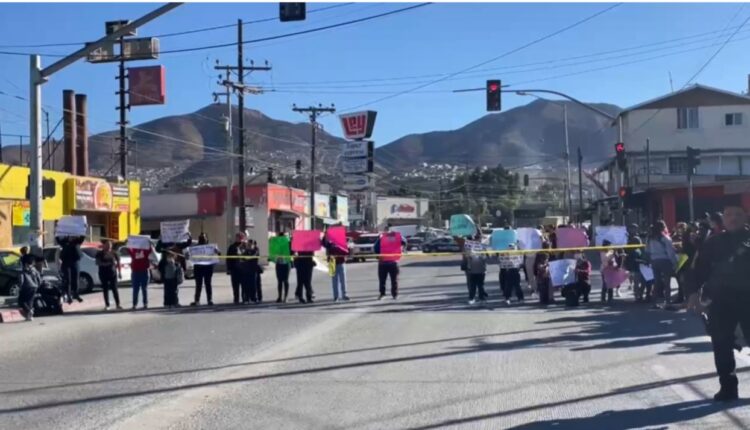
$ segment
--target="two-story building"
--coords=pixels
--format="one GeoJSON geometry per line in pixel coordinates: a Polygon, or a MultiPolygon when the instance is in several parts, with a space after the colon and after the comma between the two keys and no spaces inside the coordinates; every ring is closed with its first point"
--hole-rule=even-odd
{"type": "Polygon", "coordinates": [[[649,223],[661,217],[670,226],[689,219],[687,146],[700,150],[700,163],[693,177],[694,212],[697,217],[706,212],[719,211],[726,202],[742,203],[750,211],[750,96],[697,84],[687,88],[630,107],[619,114],[623,129],[623,140],[626,149],[627,167],[625,172],[620,171],[614,158],[595,171],[596,178],[606,187],[609,197],[598,200],[599,217],[605,218],[616,212],[619,204],[618,189],[623,186],[629,186],[633,196],[625,204],[625,222],[649,223]]]}

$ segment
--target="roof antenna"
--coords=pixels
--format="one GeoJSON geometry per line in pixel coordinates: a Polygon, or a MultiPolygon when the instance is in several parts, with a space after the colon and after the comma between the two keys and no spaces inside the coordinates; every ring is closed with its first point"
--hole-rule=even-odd
{"type": "Polygon", "coordinates": [[[668,71],[669,79],[670,86],[671,92],[674,92],[673,81],[671,71],[668,71]]]}

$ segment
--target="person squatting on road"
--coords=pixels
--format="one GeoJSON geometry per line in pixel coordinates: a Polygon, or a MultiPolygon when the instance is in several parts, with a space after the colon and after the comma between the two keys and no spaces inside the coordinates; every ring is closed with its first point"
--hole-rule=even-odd
{"type": "MultiPolygon", "coordinates": [[[[201,293],[204,285],[206,293],[207,305],[211,306],[213,305],[212,296],[212,280],[214,272],[215,260],[204,260],[198,259],[193,262],[195,282],[195,293],[194,300],[189,306],[196,306],[200,304],[201,293]]],[[[200,233],[198,240],[198,246],[204,246],[209,244],[207,235],[204,233],[200,233]]],[[[213,253],[217,256],[221,254],[218,248],[214,246],[213,253]]]]}
{"type": "Polygon", "coordinates": [[[169,308],[180,307],[178,295],[178,286],[184,282],[184,272],[181,264],[177,261],[179,253],[179,248],[175,247],[171,250],[165,250],[162,254],[162,259],[159,265],[159,269],[164,287],[164,307],[169,308]]]}
{"type": "Polygon", "coordinates": [[[82,252],[80,248],[86,237],[80,236],[76,237],[56,237],[56,241],[60,247],[60,252],[59,256],[60,262],[60,274],[67,293],[67,303],[71,305],[73,298],[79,302],[83,301],[79,294],[80,261],[82,252]]]}
{"type": "Polygon", "coordinates": [[[22,270],[19,276],[19,288],[18,305],[22,314],[27,321],[32,321],[34,313],[34,299],[37,289],[42,285],[42,277],[38,271],[34,268],[34,255],[26,254],[21,257],[22,270]]]}
{"type": "Polygon", "coordinates": [[[477,302],[477,298],[480,303],[485,303],[487,298],[487,294],[484,287],[487,267],[487,256],[469,246],[464,248],[464,252],[462,262],[462,267],[465,271],[468,277],[469,300],[467,304],[473,305],[477,302]]]}
{"type": "Polygon", "coordinates": [[[289,279],[291,267],[291,242],[284,232],[279,232],[277,236],[279,241],[286,251],[283,255],[270,255],[269,261],[273,261],[275,264],[275,271],[277,282],[278,297],[275,303],[286,303],[287,301],[289,290],[289,279]]]}
{"type": "Polygon", "coordinates": [[[725,231],[710,236],[698,251],[695,260],[692,282],[687,284],[689,296],[689,308],[701,313],[707,302],[707,327],[711,338],[715,364],[721,388],[713,398],[717,401],[730,401],[738,399],[738,382],[734,352],[737,327],[740,326],[746,342],[750,343],[750,289],[747,284],[750,277],[750,231],[747,226],[747,213],[739,206],[729,205],[724,209],[723,220],[725,231]]]}
{"type": "MultiPolygon", "coordinates": [[[[513,254],[505,253],[499,255],[499,264],[500,268],[499,279],[501,290],[507,305],[511,304],[511,297],[514,293],[518,302],[524,302],[524,295],[521,286],[521,282],[520,269],[523,264],[523,256],[519,254],[513,254]]],[[[515,244],[509,244],[509,250],[516,250],[515,244]]]]}
{"type": "Polygon", "coordinates": [[[667,230],[664,221],[659,220],[652,227],[649,236],[646,249],[654,272],[654,291],[664,298],[664,308],[670,307],[671,302],[671,279],[674,275],[677,264],[677,258],[672,241],[667,234],[667,230]]]}
{"type": "Polygon", "coordinates": [[[241,261],[240,257],[244,249],[244,245],[245,237],[244,233],[239,232],[235,234],[235,241],[227,248],[227,261],[226,263],[227,271],[230,277],[233,295],[233,304],[240,304],[240,289],[242,277],[241,266],[241,261]]]}
{"type": "Polygon", "coordinates": [[[150,274],[149,270],[152,265],[158,265],[158,260],[152,246],[148,249],[141,249],[127,248],[131,259],[131,273],[132,295],[132,310],[136,309],[139,297],[139,292],[142,292],[143,300],[143,309],[148,309],[148,298],[147,289],[150,279],[150,274]]]}
{"type": "Polygon", "coordinates": [[[346,261],[348,254],[348,249],[344,249],[324,239],[323,244],[326,250],[328,262],[334,261],[335,269],[331,278],[334,303],[340,301],[338,300],[349,301],[350,300],[347,294],[346,285],[346,261]]]}
{"type": "Polygon", "coordinates": [[[399,232],[394,232],[390,231],[390,225],[388,225],[375,243],[374,248],[375,255],[380,255],[379,260],[378,268],[379,290],[380,294],[378,300],[382,300],[385,296],[386,292],[386,280],[390,276],[391,290],[392,299],[398,299],[398,277],[400,270],[399,265],[402,249],[405,245],[405,241],[399,232]]]}
{"type": "Polygon", "coordinates": [[[95,256],[95,262],[98,268],[98,273],[102,287],[105,305],[105,310],[110,310],[109,291],[111,290],[113,297],[115,301],[116,309],[121,310],[118,288],[118,280],[122,279],[120,258],[117,252],[112,249],[112,242],[106,239],[102,241],[102,249],[97,252],[95,256]]]}

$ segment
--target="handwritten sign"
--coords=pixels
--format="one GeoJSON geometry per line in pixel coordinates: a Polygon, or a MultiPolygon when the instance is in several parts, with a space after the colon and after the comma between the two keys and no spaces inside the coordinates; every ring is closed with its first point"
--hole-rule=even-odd
{"type": "Polygon", "coordinates": [[[213,244],[202,245],[192,246],[188,248],[188,254],[192,262],[196,265],[211,265],[218,264],[219,260],[217,254],[217,245],[213,244]]]}
{"type": "Polygon", "coordinates": [[[465,242],[464,240],[464,251],[467,252],[480,252],[484,250],[484,246],[483,244],[479,242],[466,240],[465,242]]]}
{"type": "Polygon", "coordinates": [[[583,248],[588,246],[589,242],[585,230],[577,228],[567,227],[556,228],[557,248],[583,248]]]}
{"type": "Polygon", "coordinates": [[[649,282],[653,280],[654,280],[654,274],[653,270],[650,266],[642,264],[640,264],[639,268],[640,272],[644,279],[644,281],[649,282]]]}
{"type": "Polygon", "coordinates": [[[189,236],[189,219],[185,220],[179,221],[169,221],[160,223],[161,233],[161,241],[164,243],[180,243],[188,240],[189,236]]]}
{"type": "Polygon", "coordinates": [[[297,252],[313,252],[318,251],[322,247],[321,240],[321,231],[317,230],[295,230],[292,235],[292,251],[297,252]]]}
{"type": "Polygon", "coordinates": [[[325,237],[328,242],[335,247],[337,247],[340,251],[347,252],[348,250],[347,242],[346,237],[346,228],[343,226],[330,226],[326,231],[325,237]]]}
{"type": "Polygon", "coordinates": [[[602,276],[607,288],[611,289],[618,286],[628,279],[629,275],[628,272],[622,269],[611,266],[607,266],[601,271],[602,276]]]}
{"type": "Polygon", "coordinates": [[[516,245],[517,239],[517,234],[515,230],[505,229],[497,229],[492,231],[492,234],[490,238],[490,245],[493,250],[508,250],[511,245],[516,245]]]}
{"type": "Polygon", "coordinates": [[[451,216],[450,221],[450,232],[452,236],[457,237],[474,237],[477,232],[477,228],[474,222],[470,216],[465,214],[456,214],[451,216]]]}
{"type": "Polygon", "coordinates": [[[519,243],[519,249],[525,250],[536,249],[541,249],[542,245],[542,235],[540,231],[534,228],[525,227],[516,229],[517,239],[519,243]]]}
{"type": "Polygon", "coordinates": [[[595,237],[597,246],[602,246],[602,244],[605,240],[609,241],[613,245],[626,245],[628,238],[626,227],[622,226],[595,226],[595,237]]]}
{"type": "Polygon", "coordinates": [[[139,235],[132,235],[128,237],[127,244],[127,248],[133,249],[146,250],[151,249],[151,241],[149,236],[139,235]]]}
{"type": "Polygon", "coordinates": [[[74,215],[66,215],[59,220],[55,228],[55,237],[78,236],[86,236],[88,229],[87,219],[86,216],[74,215]]]}
{"type": "Polygon", "coordinates": [[[562,259],[549,262],[549,268],[552,284],[554,287],[558,287],[574,283],[576,282],[576,275],[575,271],[576,263],[576,259],[562,259]]]}

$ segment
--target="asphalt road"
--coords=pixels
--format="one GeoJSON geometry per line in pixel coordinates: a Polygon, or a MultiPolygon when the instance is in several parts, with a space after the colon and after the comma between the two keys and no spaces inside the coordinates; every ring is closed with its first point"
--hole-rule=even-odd
{"type": "MultiPolygon", "coordinates": [[[[533,300],[507,307],[500,303],[496,267],[488,276],[492,300],[487,307],[468,307],[464,277],[455,261],[420,260],[402,267],[401,299],[377,301],[374,263],[349,265],[350,302],[332,304],[328,274],[318,270],[315,275],[316,304],[269,304],[248,307],[220,306],[131,312],[87,312],[37,319],[32,323],[0,324],[0,429],[273,429],[277,428],[344,429],[436,428],[593,429],[669,428],[724,429],[750,427],[750,400],[723,406],[708,401],[717,388],[710,346],[699,319],[686,313],[652,310],[624,298],[607,307],[597,304],[569,311],[559,304],[542,309],[533,300]]],[[[746,353],[739,355],[741,392],[750,397],[750,362],[746,353]]],[[[216,303],[226,303],[231,296],[225,275],[217,276],[216,303]]],[[[269,272],[265,284],[265,299],[276,299],[269,272]]],[[[181,288],[182,303],[189,303],[193,288],[181,288]]],[[[120,289],[126,305],[131,302],[128,289],[120,289]]],[[[154,285],[152,303],[161,291],[154,285]]]]}

